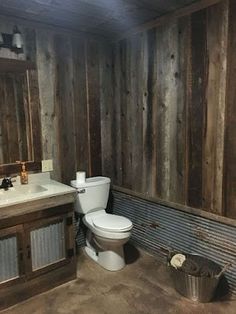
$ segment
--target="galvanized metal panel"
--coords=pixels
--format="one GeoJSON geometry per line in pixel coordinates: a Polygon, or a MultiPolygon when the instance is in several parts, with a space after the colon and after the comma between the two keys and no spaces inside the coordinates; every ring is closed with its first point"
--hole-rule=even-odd
{"type": "Polygon", "coordinates": [[[77,212],[74,218],[74,222],[75,238],[77,247],[80,248],[84,247],[86,244],[86,232],[85,227],[82,222],[82,215],[78,215],[77,212]]]}
{"type": "Polygon", "coordinates": [[[113,193],[114,198],[113,207],[114,214],[119,214],[127,217],[132,220],[134,226],[131,239],[134,243],[140,246],[164,260],[167,253],[165,249],[168,247],[189,253],[194,252],[211,259],[221,265],[234,260],[234,265],[226,273],[226,278],[229,284],[230,292],[235,298],[236,294],[236,228],[228,225],[197,216],[178,210],[140,199],[115,191],[113,193]]]}
{"type": "Polygon", "coordinates": [[[17,237],[15,236],[10,236],[12,237],[4,238],[0,239],[0,282],[3,282],[19,277],[18,259],[17,250],[17,237]]]}
{"type": "Polygon", "coordinates": [[[32,267],[33,271],[42,268],[59,261],[66,257],[65,246],[65,238],[64,225],[64,221],[52,224],[30,231],[31,245],[32,263],[32,267]]]}

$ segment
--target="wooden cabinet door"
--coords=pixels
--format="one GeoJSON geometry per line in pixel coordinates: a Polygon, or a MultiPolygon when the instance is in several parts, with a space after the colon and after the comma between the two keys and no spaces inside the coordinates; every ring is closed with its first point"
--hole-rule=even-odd
{"type": "Polygon", "coordinates": [[[23,225],[18,225],[13,227],[2,229],[0,231],[0,286],[13,284],[13,282],[18,281],[23,278],[25,274],[24,261],[24,251],[23,240],[24,236],[23,225]]]}
{"type": "Polygon", "coordinates": [[[31,223],[24,224],[25,233],[27,240],[26,246],[27,264],[27,270],[28,276],[35,276],[61,266],[69,262],[74,255],[73,225],[72,213],[70,214],[65,214],[54,217],[41,220],[31,223]]]}

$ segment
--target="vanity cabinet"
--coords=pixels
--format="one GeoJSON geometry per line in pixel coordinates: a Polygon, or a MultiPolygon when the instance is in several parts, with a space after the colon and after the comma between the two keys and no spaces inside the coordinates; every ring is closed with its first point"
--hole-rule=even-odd
{"type": "Polygon", "coordinates": [[[65,282],[76,278],[76,267],[74,237],[73,212],[73,203],[42,209],[25,214],[13,216],[0,220],[0,310],[65,282]]]}

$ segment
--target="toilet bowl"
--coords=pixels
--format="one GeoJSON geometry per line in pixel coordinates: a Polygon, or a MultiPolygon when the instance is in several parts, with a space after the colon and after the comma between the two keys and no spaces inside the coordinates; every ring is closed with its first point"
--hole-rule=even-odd
{"type": "Polygon", "coordinates": [[[87,255],[104,268],[111,271],[121,270],[125,265],[125,261],[123,245],[128,241],[131,235],[132,223],[129,219],[122,216],[115,215],[106,213],[105,208],[106,208],[109,194],[110,183],[110,179],[105,177],[95,177],[86,179],[85,183],[79,183],[75,181],[71,181],[71,185],[77,189],[77,196],[75,204],[75,209],[78,213],[83,214],[83,223],[87,226],[86,243],[85,251],[87,255]]]}

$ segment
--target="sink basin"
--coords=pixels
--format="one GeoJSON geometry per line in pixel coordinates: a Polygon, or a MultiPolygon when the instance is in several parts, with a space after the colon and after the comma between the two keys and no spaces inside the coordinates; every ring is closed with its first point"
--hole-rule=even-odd
{"type": "MultiPolygon", "coordinates": [[[[75,189],[50,179],[49,173],[38,173],[36,174],[29,174],[29,184],[25,185],[20,185],[20,178],[18,177],[14,186],[8,189],[9,190],[0,189],[0,216],[3,215],[3,212],[8,210],[9,206],[17,205],[19,205],[19,208],[24,209],[24,203],[39,201],[43,199],[54,197],[57,195],[73,194],[74,197],[75,193],[75,189]]],[[[18,207],[16,206],[15,209],[18,210],[18,207]]]]}
{"type": "Polygon", "coordinates": [[[7,190],[3,190],[5,189],[0,190],[0,195],[8,196],[10,193],[12,198],[12,194],[19,196],[17,195],[21,194],[33,194],[47,191],[47,189],[40,185],[36,185],[30,184],[32,185],[21,185],[10,188],[7,190]]]}
{"type": "Polygon", "coordinates": [[[47,191],[47,189],[40,185],[36,185],[30,184],[32,185],[23,185],[17,186],[14,188],[16,193],[32,194],[37,193],[43,192],[47,191]]]}
{"type": "Polygon", "coordinates": [[[0,189],[0,207],[15,203],[21,202],[24,201],[28,201],[35,198],[36,197],[41,197],[47,190],[47,188],[37,184],[29,184],[27,185],[17,185],[13,187],[8,189],[9,190],[0,189]]]}

